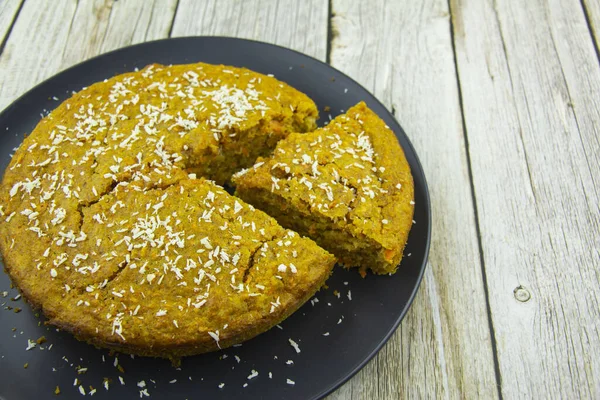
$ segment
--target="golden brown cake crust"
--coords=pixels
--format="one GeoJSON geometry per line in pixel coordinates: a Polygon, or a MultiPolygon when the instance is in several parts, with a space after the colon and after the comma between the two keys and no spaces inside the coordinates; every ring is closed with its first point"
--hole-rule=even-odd
{"type": "Polygon", "coordinates": [[[396,272],[412,224],[414,191],[412,175],[406,158],[394,134],[377,115],[361,102],[333,120],[326,127],[304,134],[293,134],[279,142],[272,156],[258,159],[255,166],[234,176],[236,194],[250,203],[276,217],[282,225],[313,238],[320,245],[332,252],[347,266],[359,266],[363,272],[368,268],[379,274],[396,272]]]}
{"type": "Polygon", "coordinates": [[[243,148],[250,143],[267,149],[272,136],[283,137],[295,129],[311,129],[317,110],[307,97],[275,79],[239,68],[197,64],[171,67],[151,66],[139,72],[122,75],[80,91],[41,121],[16,152],[4,176],[0,198],[0,246],[7,272],[29,302],[42,310],[52,323],[95,345],[142,355],[176,358],[226,347],[260,334],[292,313],[323,284],[333,268],[334,258],[311,241],[279,226],[275,220],[232,196],[210,181],[195,178],[196,173],[225,182],[229,177],[219,165],[238,163],[241,154],[250,163],[253,152],[243,148]]]}

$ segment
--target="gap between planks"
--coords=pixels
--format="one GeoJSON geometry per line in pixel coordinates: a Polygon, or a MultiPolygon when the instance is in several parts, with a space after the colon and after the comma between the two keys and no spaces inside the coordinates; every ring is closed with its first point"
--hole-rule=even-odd
{"type": "MultiPolygon", "coordinates": [[[[16,11],[13,15],[8,28],[5,33],[4,36],[0,42],[0,56],[1,56],[3,52],[9,37],[16,22],[19,16],[21,10],[23,6],[25,0],[21,0],[18,6],[16,11]]],[[[7,3],[5,3],[4,6],[5,8],[7,3]]]]}
{"type": "Polygon", "coordinates": [[[179,9],[180,0],[176,0],[175,8],[173,14],[172,21],[171,19],[171,24],[169,29],[168,36],[170,38],[172,37],[173,29],[175,25],[175,22],[179,9]]]}
{"type": "Polygon", "coordinates": [[[587,6],[585,2],[585,0],[580,0],[581,4],[585,17],[589,33],[594,46],[594,47],[599,64],[600,64],[600,51],[598,45],[597,39],[594,33],[590,13],[587,6]]]}

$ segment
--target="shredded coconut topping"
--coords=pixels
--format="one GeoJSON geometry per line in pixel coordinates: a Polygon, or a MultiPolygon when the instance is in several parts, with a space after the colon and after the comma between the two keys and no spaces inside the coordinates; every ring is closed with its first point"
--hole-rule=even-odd
{"type": "MultiPolygon", "coordinates": [[[[258,76],[246,76],[243,70],[231,70],[236,76],[235,84],[224,84],[219,78],[204,71],[202,66],[174,74],[167,68],[151,65],[138,74],[112,78],[104,94],[85,89],[76,95],[58,124],[50,113],[46,131],[36,131],[26,139],[27,146],[19,151],[21,161],[12,163],[9,174],[9,203],[0,205],[0,224],[24,225],[26,234],[47,244],[33,257],[36,268],[73,297],[74,293],[83,292],[72,303],[100,316],[107,330],[116,340],[128,341],[127,327],[153,320],[166,321],[171,329],[180,329],[190,314],[216,306],[209,301],[216,287],[231,294],[267,297],[271,312],[282,305],[279,297],[271,295],[264,285],[245,283],[250,261],[242,249],[251,245],[270,242],[269,232],[248,216],[255,209],[232,198],[212,182],[200,203],[192,201],[196,188],[177,183],[189,179],[196,179],[196,172],[187,171],[191,160],[200,152],[195,135],[204,134],[218,142],[234,136],[244,129],[260,122],[271,109],[270,100],[262,91],[266,87],[258,76]],[[147,299],[157,295],[166,284],[179,294],[157,300],[157,307],[147,299]],[[217,225],[223,234],[209,236],[198,234],[217,225]]],[[[275,251],[266,247],[255,255],[254,263],[273,251],[273,256],[295,251],[293,242],[289,249],[275,251]]],[[[220,332],[210,325],[208,334],[219,346],[220,332]]],[[[17,238],[10,246],[24,251],[17,238]]],[[[142,380],[140,396],[149,395],[142,380]]],[[[295,274],[298,270],[291,263],[289,270],[295,274]]]]}

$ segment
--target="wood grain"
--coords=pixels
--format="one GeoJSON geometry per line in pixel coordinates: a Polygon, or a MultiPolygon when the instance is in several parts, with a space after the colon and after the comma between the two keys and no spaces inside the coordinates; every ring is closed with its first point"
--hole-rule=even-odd
{"type": "Polygon", "coordinates": [[[108,27],[102,47],[102,52],[108,51],[129,45],[149,41],[166,38],[168,37],[175,15],[177,4],[177,0],[154,0],[142,1],[120,0],[113,4],[108,27]]]}
{"type": "Polygon", "coordinates": [[[76,1],[61,0],[51,3],[44,2],[42,7],[34,1],[26,1],[6,45],[5,51],[0,57],[0,71],[7,71],[0,76],[0,110],[18,96],[39,82],[65,68],[109,50],[144,41],[168,37],[175,12],[176,0],[162,1],[145,1],[123,0],[116,2],[112,0],[76,1]]]}
{"type": "Polygon", "coordinates": [[[0,43],[3,42],[15,18],[18,11],[21,6],[23,0],[5,0],[0,2],[0,43]]]}
{"type": "Polygon", "coordinates": [[[599,275],[600,219],[598,209],[599,146],[598,138],[600,71],[581,5],[578,1],[562,0],[515,2],[504,0],[481,2],[455,0],[452,5],[457,60],[478,214],[493,325],[497,340],[503,395],[507,398],[600,398],[600,340],[599,275]]]}
{"type": "Polygon", "coordinates": [[[4,108],[17,97],[39,82],[57,72],[60,68],[71,21],[76,9],[76,2],[72,0],[58,0],[50,2],[25,1],[6,43],[4,50],[0,56],[0,110],[4,108]]]}
{"type": "Polygon", "coordinates": [[[95,0],[93,1],[80,2],[73,20],[63,57],[63,66],[67,67],[91,57],[114,49],[146,41],[168,37],[175,13],[177,0],[161,1],[145,1],[141,3],[133,0],[116,1],[112,0],[95,0]]]}
{"type": "Polygon", "coordinates": [[[82,1],[77,3],[76,11],[70,24],[69,32],[62,56],[62,66],[67,67],[89,58],[100,53],[104,37],[107,30],[109,19],[113,4],[112,0],[92,0],[88,1],[82,1]]]}
{"type": "MultiPolygon", "coordinates": [[[[433,234],[429,265],[420,291],[407,317],[391,340],[374,360],[350,382],[351,399],[429,398],[495,398],[498,394],[481,267],[454,63],[447,1],[429,0],[425,2],[358,2],[333,0],[331,63],[357,80],[370,90],[390,109],[395,110],[396,116],[415,146],[425,169],[431,194],[433,214],[433,234]]],[[[349,389],[343,388],[341,392],[334,394],[331,398],[347,398],[349,389]]]]}
{"type": "Polygon", "coordinates": [[[214,36],[232,36],[269,42],[294,49],[325,61],[327,46],[327,31],[328,9],[327,1],[317,0],[296,1],[292,0],[277,1],[263,0],[250,1],[224,0],[210,0],[204,1],[180,0],[171,36],[209,35],[214,36]]]}

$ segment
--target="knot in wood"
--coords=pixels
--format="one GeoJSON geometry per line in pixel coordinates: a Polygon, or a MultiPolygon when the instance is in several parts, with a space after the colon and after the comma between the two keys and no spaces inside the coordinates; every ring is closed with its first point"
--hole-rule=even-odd
{"type": "Polygon", "coordinates": [[[519,285],[519,286],[515,288],[513,292],[514,294],[515,299],[520,302],[526,302],[530,300],[531,299],[531,295],[529,291],[525,288],[523,286],[519,285]]]}

